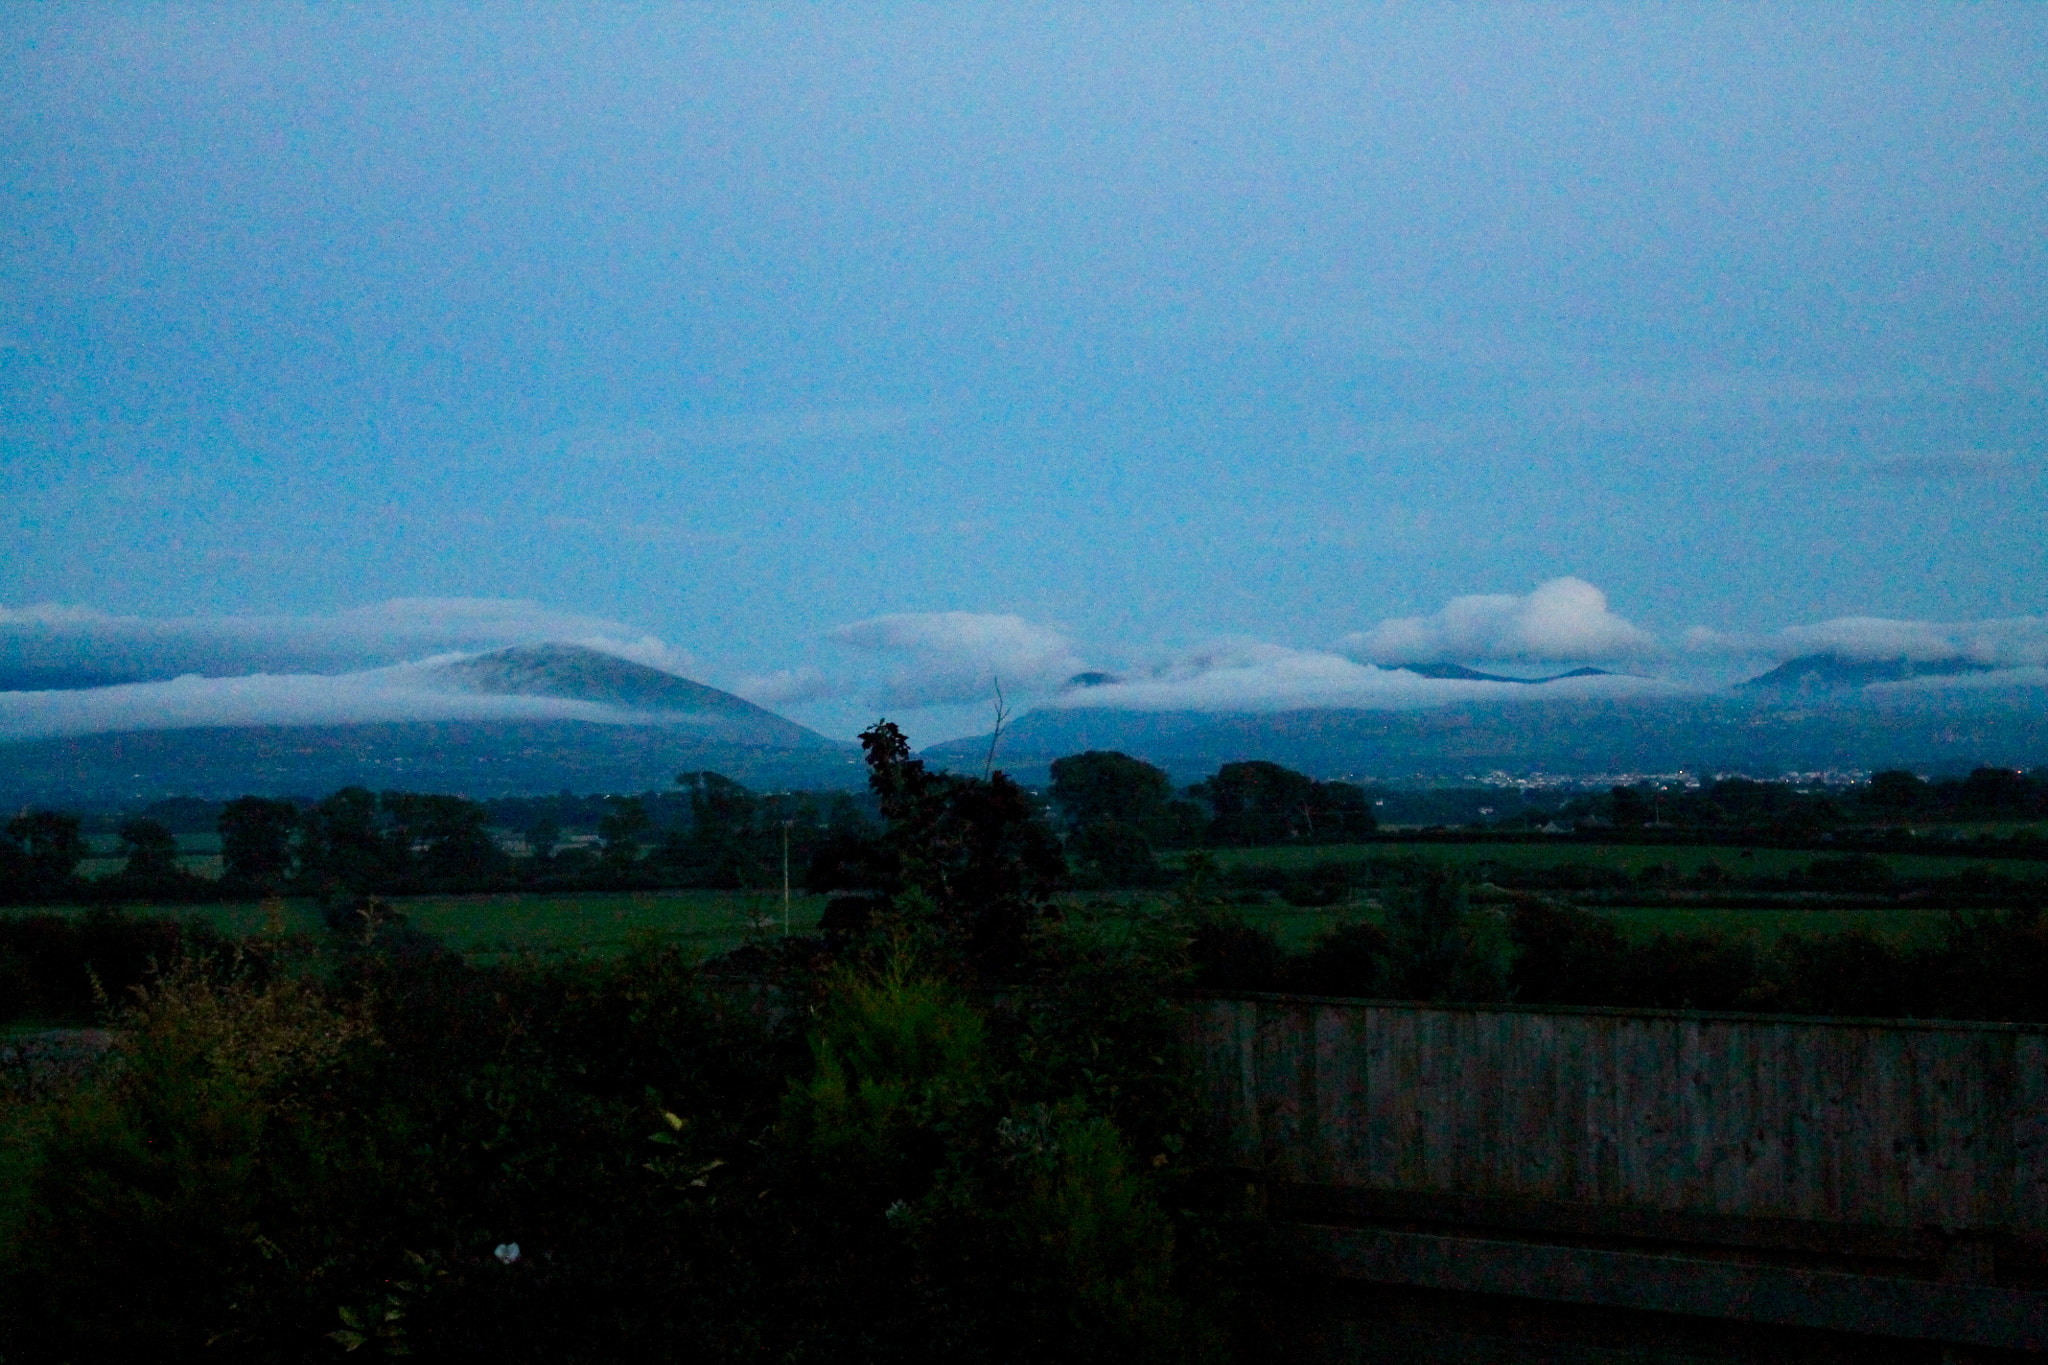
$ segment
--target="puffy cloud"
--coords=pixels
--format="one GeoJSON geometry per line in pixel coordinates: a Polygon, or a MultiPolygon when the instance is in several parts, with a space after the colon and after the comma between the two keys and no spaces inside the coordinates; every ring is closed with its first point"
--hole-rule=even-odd
{"type": "Polygon", "coordinates": [[[0,692],[0,740],[21,740],[130,730],[259,725],[314,725],[453,720],[575,719],[616,723],[634,718],[630,713],[591,703],[550,697],[487,695],[437,686],[429,668],[405,666],[336,675],[257,674],[228,678],[185,676],[170,680],[84,689],[0,692]]]}
{"type": "Polygon", "coordinates": [[[558,611],[530,601],[462,598],[403,598],[328,615],[149,618],[51,606],[0,609],[0,690],[166,680],[186,674],[308,673],[359,670],[445,652],[554,641],[583,643],[674,671],[694,669],[694,660],[628,625],[584,614],[558,611]]]}
{"type": "Polygon", "coordinates": [[[881,700],[884,705],[911,707],[972,702],[989,698],[997,682],[1016,693],[1052,691],[1086,666],[1072,644],[1060,633],[1013,615],[941,612],[881,616],[839,627],[829,635],[836,642],[857,649],[900,656],[904,660],[884,685],[881,700]]]}
{"type": "Polygon", "coordinates": [[[770,708],[819,700],[836,695],[840,688],[818,668],[809,665],[740,678],[731,689],[738,695],[758,705],[770,708]]]}
{"type": "Polygon", "coordinates": [[[1849,660],[1872,661],[1903,659],[1919,662],[1960,659],[2001,668],[2022,668],[2048,665],[2048,617],[2017,617],[1955,622],[1869,617],[1845,617],[1768,633],[1753,634],[1725,633],[1698,627],[1686,634],[1685,647],[1693,652],[1785,660],[1809,655],[1830,654],[1849,660]]]}
{"type": "Polygon", "coordinates": [[[1427,678],[1398,668],[1380,668],[1327,652],[1296,650],[1262,642],[1230,641],[1186,655],[1148,675],[1069,691],[1050,704],[1065,709],[1094,708],[1151,711],[1261,712],[1312,708],[1413,709],[1463,702],[1514,703],[1577,697],[1615,697],[1673,693],[1681,689],[1655,680],[1621,675],[1563,679],[1539,685],[1427,678]]]}
{"type": "Polygon", "coordinates": [[[1661,652],[1654,638],[1610,610],[1605,594],[1591,584],[1570,576],[1546,581],[1528,595],[1480,595],[1457,597],[1434,615],[1390,619],[1338,641],[1338,651],[1361,663],[1394,664],[1461,660],[1608,661],[1650,656],[1661,652]]]}

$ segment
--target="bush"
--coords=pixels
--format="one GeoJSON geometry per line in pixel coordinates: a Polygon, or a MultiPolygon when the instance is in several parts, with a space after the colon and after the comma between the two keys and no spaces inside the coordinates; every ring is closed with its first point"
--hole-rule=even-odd
{"type": "Polygon", "coordinates": [[[1377,925],[1361,921],[1336,927],[1322,934],[1309,952],[1292,965],[1288,976],[1293,987],[1308,993],[1367,997],[1383,992],[1391,944],[1386,932],[1377,925]]]}
{"type": "Polygon", "coordinates": [[[24,1337],[54,1359],[188,1359],[234,1343],[256,1355],[275,1343],[280,1321],[297,1318],[298,1335],[324,1317],[314,1271],[337,1287],[347,1282],[348,1247],[331,1239],[354,1221],[338,1212],[357,1183],[341,1174],[347,1151],[321,1141],[325,1118],[313,1096],[323,1075],[371,1036],[361,1012],[335,1008],[310,985],[191,959],[144,993],[101,1080],[71,1093],[58,1107],[40,1147],[23,1245],[24,1337]]]}

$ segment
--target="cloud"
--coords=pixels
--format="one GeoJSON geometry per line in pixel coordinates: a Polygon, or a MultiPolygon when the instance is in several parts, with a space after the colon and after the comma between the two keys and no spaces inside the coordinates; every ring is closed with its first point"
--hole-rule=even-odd
{"type": "Polygon", "coordinates": [[[438,653],[553,641],[584,643],[676,671],[694,667],[694,660],[626,624],[585,614],[558,611],[530,601],[468,598],[403,598],[327,615],[148,618],[51,605],[0,609],[0,690],[167,680],[187,674],[223,676],[257,673],[337,673],[389,665],[438,653]]]}
{"type": "Polygon", "coordinates": [[[997,682],[1013,693],[1050,692],[1087,666],[1072,644],[1060,633],[1013,615],[943,612],[881,616],[839,627],[828,637],[841,644],[865,651],[901,656],[904,662],[886,681],[880,699],[884,705],[914,707],[988,700],[997,682]]]}
{"type": "Polygon", "coordinates": [[[759,705],[772,708],[818,700],[837,695],[841,688],[815,666],[803,666],[765,674],[742,677],[730,689],[740,696],[759,705]]]}
{"type": "Polygon", "coordinates": [[[755,446],[878,435],[946,415],[947,408],[933,404],[872,404],[819,409],[758,413],[656,426],[595,422],[555,431],[539,438],[530,448],[576,461],[600,464],[633,464],[669,458],[681,450],[755,446]]]}
{"type": "Polygon", "coordinates": [[[1605,593],[1578,578],[1562,577],[1544,582],[1527,596],[1483,595],[1457,597],[1434,615],[1387,619],[1366,631],[1350,634],[1338,642],[1337,651],[1360,663],[1393,664],[1472,660],[1490,661],[1571,662],[1611,661],[1652,656],[1662,652],[1655,639],[1609,609],[1605,593]]]}
{"type": "Polygon", "coordinates": [[[1925,662],[1960,658],[2005,669],[2048,666],[2048,617],[2017,617],[1955,622],[1870,617],[1846,617],[1760,634],[1725,633],[1697,627],[1684,636],[1684,645],[1691,652],[1784,660],[1815,654],[1832,654],[1847,660],[1870,661],[1902,659],[1925,662]]]}
{"type": "Polygon", "coordinates": [[[14,741],[108,732],[223,726],[361,724],[411,721],[572,719],[620,723],[634,718],[630,713],[592,703],[550,697],[488,695],[438,688],[424,668],[405,666],[337,675],[256,674],[230,678],[182,677],[171,680],[72,690],[0,692],[0,740],[14,741]]]}
{"type": "Polygon", "coordinates": [[[1522,684],[1430,679],[1399,669],[1378,667],[1328,652],[1297,650],[1257,641],[1228,641],[1178,658],[1148,676],[1070,690],[1050,704],[1062,709],[1183,710],[1213,712],[1258,712],[1325,707],[1376,709],[1415,709],[1464,702],[1511,703],[1590,697],[1617,697],[1675,693],[1683,689],[1656,680],[1620,675],[1565,679],[1534,687],[1522,684]]]}
{"type": "Polygon", "coordinates": [[[1873,477],[1886,482],[1946,482],[2003,478],[2023,472],[2027,465],[2013,452],[1975,450],[1954,450],[1943,452],[1896,455],[1867,462],[1844,470],[1844,476],[1860,479],[1873,477]]]}
{"type": "Polygon", "coordinates": [[[2048,689],[2048,667],[2023,666],[1976,673],[1926,676],[1898,681],[1867,684],[1862,690],[1864,695],[1876,699],[1906,699],[1928,693],[2015,691],[2021,689],[2048,689]]]}

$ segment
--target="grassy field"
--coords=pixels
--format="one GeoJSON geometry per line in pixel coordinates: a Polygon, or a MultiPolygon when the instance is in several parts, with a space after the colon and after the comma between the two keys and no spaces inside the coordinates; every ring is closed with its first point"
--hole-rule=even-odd
{"type": "MultiPolygon", "coordinates": [[[[1419,842],[1215,850],[1211,853],[1223,868],[1253,866],[1301,869],[1326,861],[1351,862],[1378,858],[1415,860],[1468,869],[1485,862],[1518,869],[1593,864],[1634,876],[1650,866],[1674,867],[1687,876],[1710,862],[1736,877],[1782,875],[1832,855],[1824,850],[1755,848],[1567,844],[1433,843],[1419,842]]],[[[2031,859],[1971,858],[1877,853],[1901,879],[1948,878],[1970,866],[1989,866],[2013,876],[2030,879],[2048,875],[2048,867],[2031,859]]]]}
{"type": "MultiPolygon", "coordinates": [[[[466,953],[482,955],[529,952],[618,952],[635,933],[660,932],[710,955],[742,945],[751,933],[772,935],[781,932],[781,896],[763,892],[663,891],[653,892],[518,894],[400,898],[391,902],[417,928],[442,937],[466,953]]],[[[240,902],[217,905],[131,909],[130,913],[201,919],[230,935],[247,935],[265,928],[266,913],[258,902],[240,902]]],[[[824,909],[825,897],[800,895],[791,900],[791,929],[799,933],[814,928],[824,909]]],[[[314,933],[322,928],[317,908],[312,901],[291,901],[284,906],[287,929],[314,933]]],[[[69,915],[87,913],[75,907],[55,907],[48,911],[10,910],[4,914],[55,913],[69,915]]]]}
{"type": "MultiPolygon", "coordinates": [[[[1610,908],[1595,912],[1607,915],[1632,939],[1644,939],[1662,933],[1756,936],[1769,943],[1786,934],[1819,936],[1861,929],[1901,941],[1932,936],[1946,923],[1946,911],[1917,907],[1870,909],[1735,909],[1646,906],[1610,908]]],[[[1271,929],[1286,948],[1297,951],[1310,947],[1321,933],[1339,924],[1356,920],[1383,923],[1384,912],[1366,903],[1304,909],[1275,900],[1238,908],[1245,921],[1271,929]]]]}

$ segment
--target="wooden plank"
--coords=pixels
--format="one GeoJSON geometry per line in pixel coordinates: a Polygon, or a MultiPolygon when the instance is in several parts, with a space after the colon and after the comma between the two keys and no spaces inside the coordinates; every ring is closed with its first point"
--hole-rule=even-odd
{"type": "Polygon", "coordinates": [[[2048,1033],[2025,1029],[1898,1026],[1737,1017],[1442,1008],[1272,998],[1206,1001],[1193,1012],[1191,1057],[1213,1073],[1201,1079],[1219,1144],[1233,1159],[1294,1181],[1888,1228],[2000,1229],[2048,1237],[2048,1033]]]}

